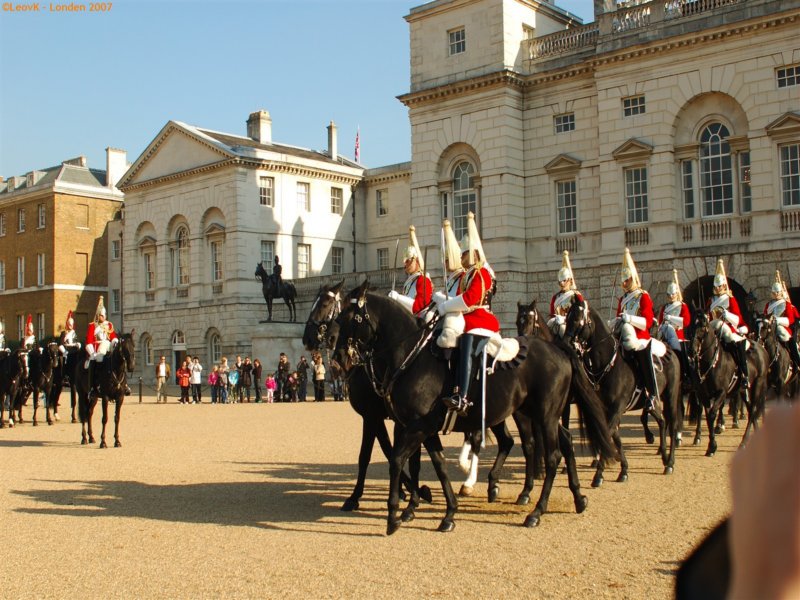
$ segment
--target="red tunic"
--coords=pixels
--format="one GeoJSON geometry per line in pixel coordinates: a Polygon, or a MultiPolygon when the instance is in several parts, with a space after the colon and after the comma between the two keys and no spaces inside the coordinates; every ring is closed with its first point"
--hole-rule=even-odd
{"type": "MultiPolygon", "coordinates": [[[[95,338],[95,321],[89,324],[87,332],[86,345],[90,344],[94,345],[98,342],[95,338]]],[[[110,321],[106,321],[108,328],[108,340],[110,341],[117,338],[117,335],[114,329],[113,325],[110,321]]]]}
{"type": "MultiPolygon", "coordinates": [[[[552,296],[550,306],[550,317],[556,316],[556,309],[555,302],[559,295],[561,295],[563,292],[560,291],[552,296]]],[[[584,303],[584,299],[580,292],[574,289],[574,295],[575,299],[584,303]]]]}
{"type": "MultiPolygon", "coordinates": [[[[683,320],[683,327],[680,329],[676,329],[677,338],[682,341],[685,341],[685,330],[689,325],[691,321],[691,318],[688,307],[685,303],[681,302],[681,311],[680,316],[683,320]]],[[[659,323],[664,323],[664,313],[666,305],[661,308],[659,316],[659,323]]]]}
{"type": "MultiPolygon", "coordinates": [[[[787,300],[784,308],[783,314],[775,316],[787,317],[789,326],[790,328],[794,322],[798,318],[797,309],[791,302],[787,300]]],[[[765,306],[763,315],[768,316],[768,310],[770,303],[769,301],[765,306]]]]}
{"type": "Polygon", "coordinates": [[[416,278],[415,285],[415,294],[414,303],[412,307],[412,313],[417,314],[423,309],[430,305],[433,292],[433,284],[430,278],[425,274],[421,274],[416,278]]]}
{"type": "Polygon", "coordinates": [[[459,288],[463,299],[468,308],[477,307],[473,310],[464,313],[465,327],[465,333],[478,329],[484,329],[495,332],[499,332],[500,328],[499,322],[493,313],[488,310],[485,304],[486,296],[492,285],[492,279],[488,270],[484,267],[478,270],[470,270],[461,279],[459,288]]]}
{"type": "MultiPolygon", "coordinates": [[[[654,319],[653,304],[648,292],[642,290],[640,295],[638,309],[635,316],[644,317],[646,321],[644,330],[634,327],[635,332],[638,339],[648,340],[651,339],[650,332],[654,319]]],[[[625,296],[619,299],[617,311],[617,316],[622,315],[622,302],[625,296]]]]}
{"type": "MultiPolygon", "coordinates": [[[[733,296],[729,296],[728,306],[725,310],[739,317],[739,321],[736,327],[732,326],[726,319],[723,323],[728,326],[732,332],[739,334],[737,327],[746,326],[746,323],[740,310],[737,300],[733,296]]],[[[706,303],[706,312],[710,314],[710,307],[712,302],[712,298],[709,298],[706,303]]],[[[714,316],[709,315],[713,320],[714,316]]]]}

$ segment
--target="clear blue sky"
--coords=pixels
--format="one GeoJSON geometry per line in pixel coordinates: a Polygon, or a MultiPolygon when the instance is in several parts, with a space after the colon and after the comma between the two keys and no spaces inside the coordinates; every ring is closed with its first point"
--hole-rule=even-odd
{"type": "MultiPolygon", "coordinates": [[[[68,158],[86,154],[92,167],[105,169],[105,147],[126,149],[132,162],[170,119],[244,136],[246,118],[253,110],[266,109],[272,114],[274,141],[315,149],[326,149],[328,121],[335,120],[339,131],[339,152],[352,158],[356,128],[361,127],[361,163],[373,167],[410,160],[410,130],[406,109],[395,97],[409,90],[409,53],[408,26],[403,17],[424,0],[304,0],[199,1],[116,0],[109,13],[11,13],[0,9],[0,173],[4,178],[55,165],[68,158]]],[[[592,0],[557,0],[556,5],[590,22],[592,18],[592,0]]]]}

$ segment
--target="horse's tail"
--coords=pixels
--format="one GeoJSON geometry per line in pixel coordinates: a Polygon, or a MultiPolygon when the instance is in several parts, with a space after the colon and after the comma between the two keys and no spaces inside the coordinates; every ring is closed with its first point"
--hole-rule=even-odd
{"type": "Polygon", "coordinates": [[[592,454],[599,455],[601,460],[608,462],[619,458],[609,430],[603,403],[588,378],[584,370],[579,357],[574,353],[568,353],[572,368],[571,392],[579,408],[581,423],[581,431],[588,440],[592,454]]]}

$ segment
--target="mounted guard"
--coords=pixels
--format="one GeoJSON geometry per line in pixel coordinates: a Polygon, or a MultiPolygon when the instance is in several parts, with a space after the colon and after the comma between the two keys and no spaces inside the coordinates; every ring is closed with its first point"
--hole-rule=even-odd
{"type": "Polygon", "coordinates": [[[683,302],[682,294],[679,283],[677,269],[672,270],[672,280],[667,287],[667,293],[668,303],[662,306],[659,315],[659,335],[662,341],[671,347],[679,357],[683,377],[687,377],[689,373],[689,367],[688,355],[684,346],[686,344],[685,329],[690,325],[691,317],[687,304],[683,302]]]}
{"type": "Polygon", "coordinates": [[[718,258],[713,283],[713,297],[708,299],[707,306],[711,327],[717,334],[723,343],[723,347],[731,354],[735,361],[740,375],[743,388],[747,390],[750,386],[747,359],[747,352],[750,346],[749,342],[746,337],[748,330],[737,301],[730,290],[724,266],[723,260],[718,258]]]}
{"type": "Polygon", "coordinates": [[[552,333],[559,338],[563,339],[566,328],[566,316],[573,301],[574,300],[584,301],[583,295],[579,292],[574,280],[574,274],[570,263],[568,251],[564,250],[562,256],[562,266],[558,273],[558,283],[561,290],[552,296],[550,307],[550,317],[547,324],[552,333]]]}
{"type": "Polygon", "coordinates": [[[792,333],[797,326],[796,314],[797,310],[792,304],[786,287],[780,276],[780,270],[775,271],[775,280],[771,287],[772,300],[765,305],[764,312],[765,317],[773,316],[775,320],[777,337],[787,350],[796,369],[800,369],[800,353],[796,336],[792,333]]]}
{"type": "Polygon", "coordinates": [[[65,321],[65,329],[61,332],[59,342],[59,351],[66,366],[64,378],[64,383],[69,383],[73,372],[69,367],[74,364],[75,358],[83,345],[78,340],[77,333],[74,328],[74,323],[73,312],[70,310],[65,321]]]}
{"type": "Polygon", "coordinates": [[[32,321],[32,315],[28,314],[25,328],[24,332],[24,336],[21,342],[22,349],[29,351],[36,347],[36,339],[33,322],[32,321]]]}
{"type": "Polygon", "coordinates": [[[430,305],[433,292],[433,284],[431,278],[424,270],[424,260],[418,244],[415,232],[415,228],[412,224],[409,228],[409,237],[410,243],[404,254],[404,270],[408,276],[404,284],[402,294],[392,289],[389,293],[389,297],[402,305],[417,317],[423,317],[423,311],[430,305]]]}
{"type": "MultiPolygon", "coordinates": [[[[107,320],[107,313],[103,301],[104,296],[100,295],[94,321],[89,324],[87,330],[86,345],[87,359],[84,365],[84,369],[88,369],[89,391],[89,398],[99,396],[100,392],[98,383],[96,363],[103,363],[108,353],[119,341],[117,334],[112,323],[107,320]]],[[[110,369],[110,363],[106,363],[106,368],[110,369]]]]}
{"type": "Polygon", "coordinates": [[[5,348],[5,340],[3,324],[2,320],[0,320],[0,350],[4,350],[5,348]]]}
{"type": "MultiPolygon", "coordinates": [[[[449,220],[444,219],[442,229],[442,248],[444,267],[446,273],[444,293],[437,291],[433,298],[436,303],[437,297],[441,301],[456,297],[458,293],[460,282],[465,270],[461,263],[461,254],[459,245],[449,220]]],[[[442,319],[441,333],[436,340],[436,344],[443,349],[451,349],[457,347],[459,338],[464,331],[464,316],[458,312],[453,312],[445,315],[442,319]]]]}
{"type": "Polygon", "coordinates": [[[659,340],[651,339],[650,331],[654,318],[652,299],[647,291],[642,288],[638,273],[628,248],[625,248],[621,272],[622,287],[624,294],[619,300],[616,318],[610,323],[613,332],[618,333],[623,347],[635,357],[635,370],[646,393],[646,409],[651,411],[656,401],[660,401],[653,357],[664,357],[667,347],[659,340]]]}

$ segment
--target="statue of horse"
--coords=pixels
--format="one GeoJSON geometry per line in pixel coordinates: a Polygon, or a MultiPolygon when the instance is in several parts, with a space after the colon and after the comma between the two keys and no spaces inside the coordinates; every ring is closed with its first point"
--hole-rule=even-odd
{"type": "Polygon", "coordinates": [[[255,271],[255,276],[261,279],[262,283],[262,292],[266,301],[268,310],[268,321],[272,321],[272,304],[274,298],[282,298],[285,302],[289,310],[289,320],[296,323],[296,312],[295,301],[297,294],[295,286],[291,281],[283,280],[280,287],[280,290],[276,290],[276,283],[271,275],[267,273],[263,266],[263,262],[259,262],[255,271]]]}
{"type": "MultiPolygon", "coordinates": [[[[111,362],[107,371],[105,363],[90,366],[96,366],[95,374],[102,399],[102,427],[100,448],[107,448],[105,439],[108,416],[108,404],[111,399],[115,402],[115,443],[115,447],[121,447],[119,435],[119,425],[122,405],[124,401],[127,382],[127,373],[135,370],[135,343],[132,334],[123,334],[116,345],[109,351],[104,360],[111,362]]],[[[84,369],[84,360],[80,360],[76,366],[72,381],[79,398],[79,415],[82,426],[82,445],[95,442],[91,424],[94,409],[98,400],[96,396],[89,397],[88,369],[84,369]]],[[[86,351],[81,349],[82,358],[87,358],[86,351]]]]}

